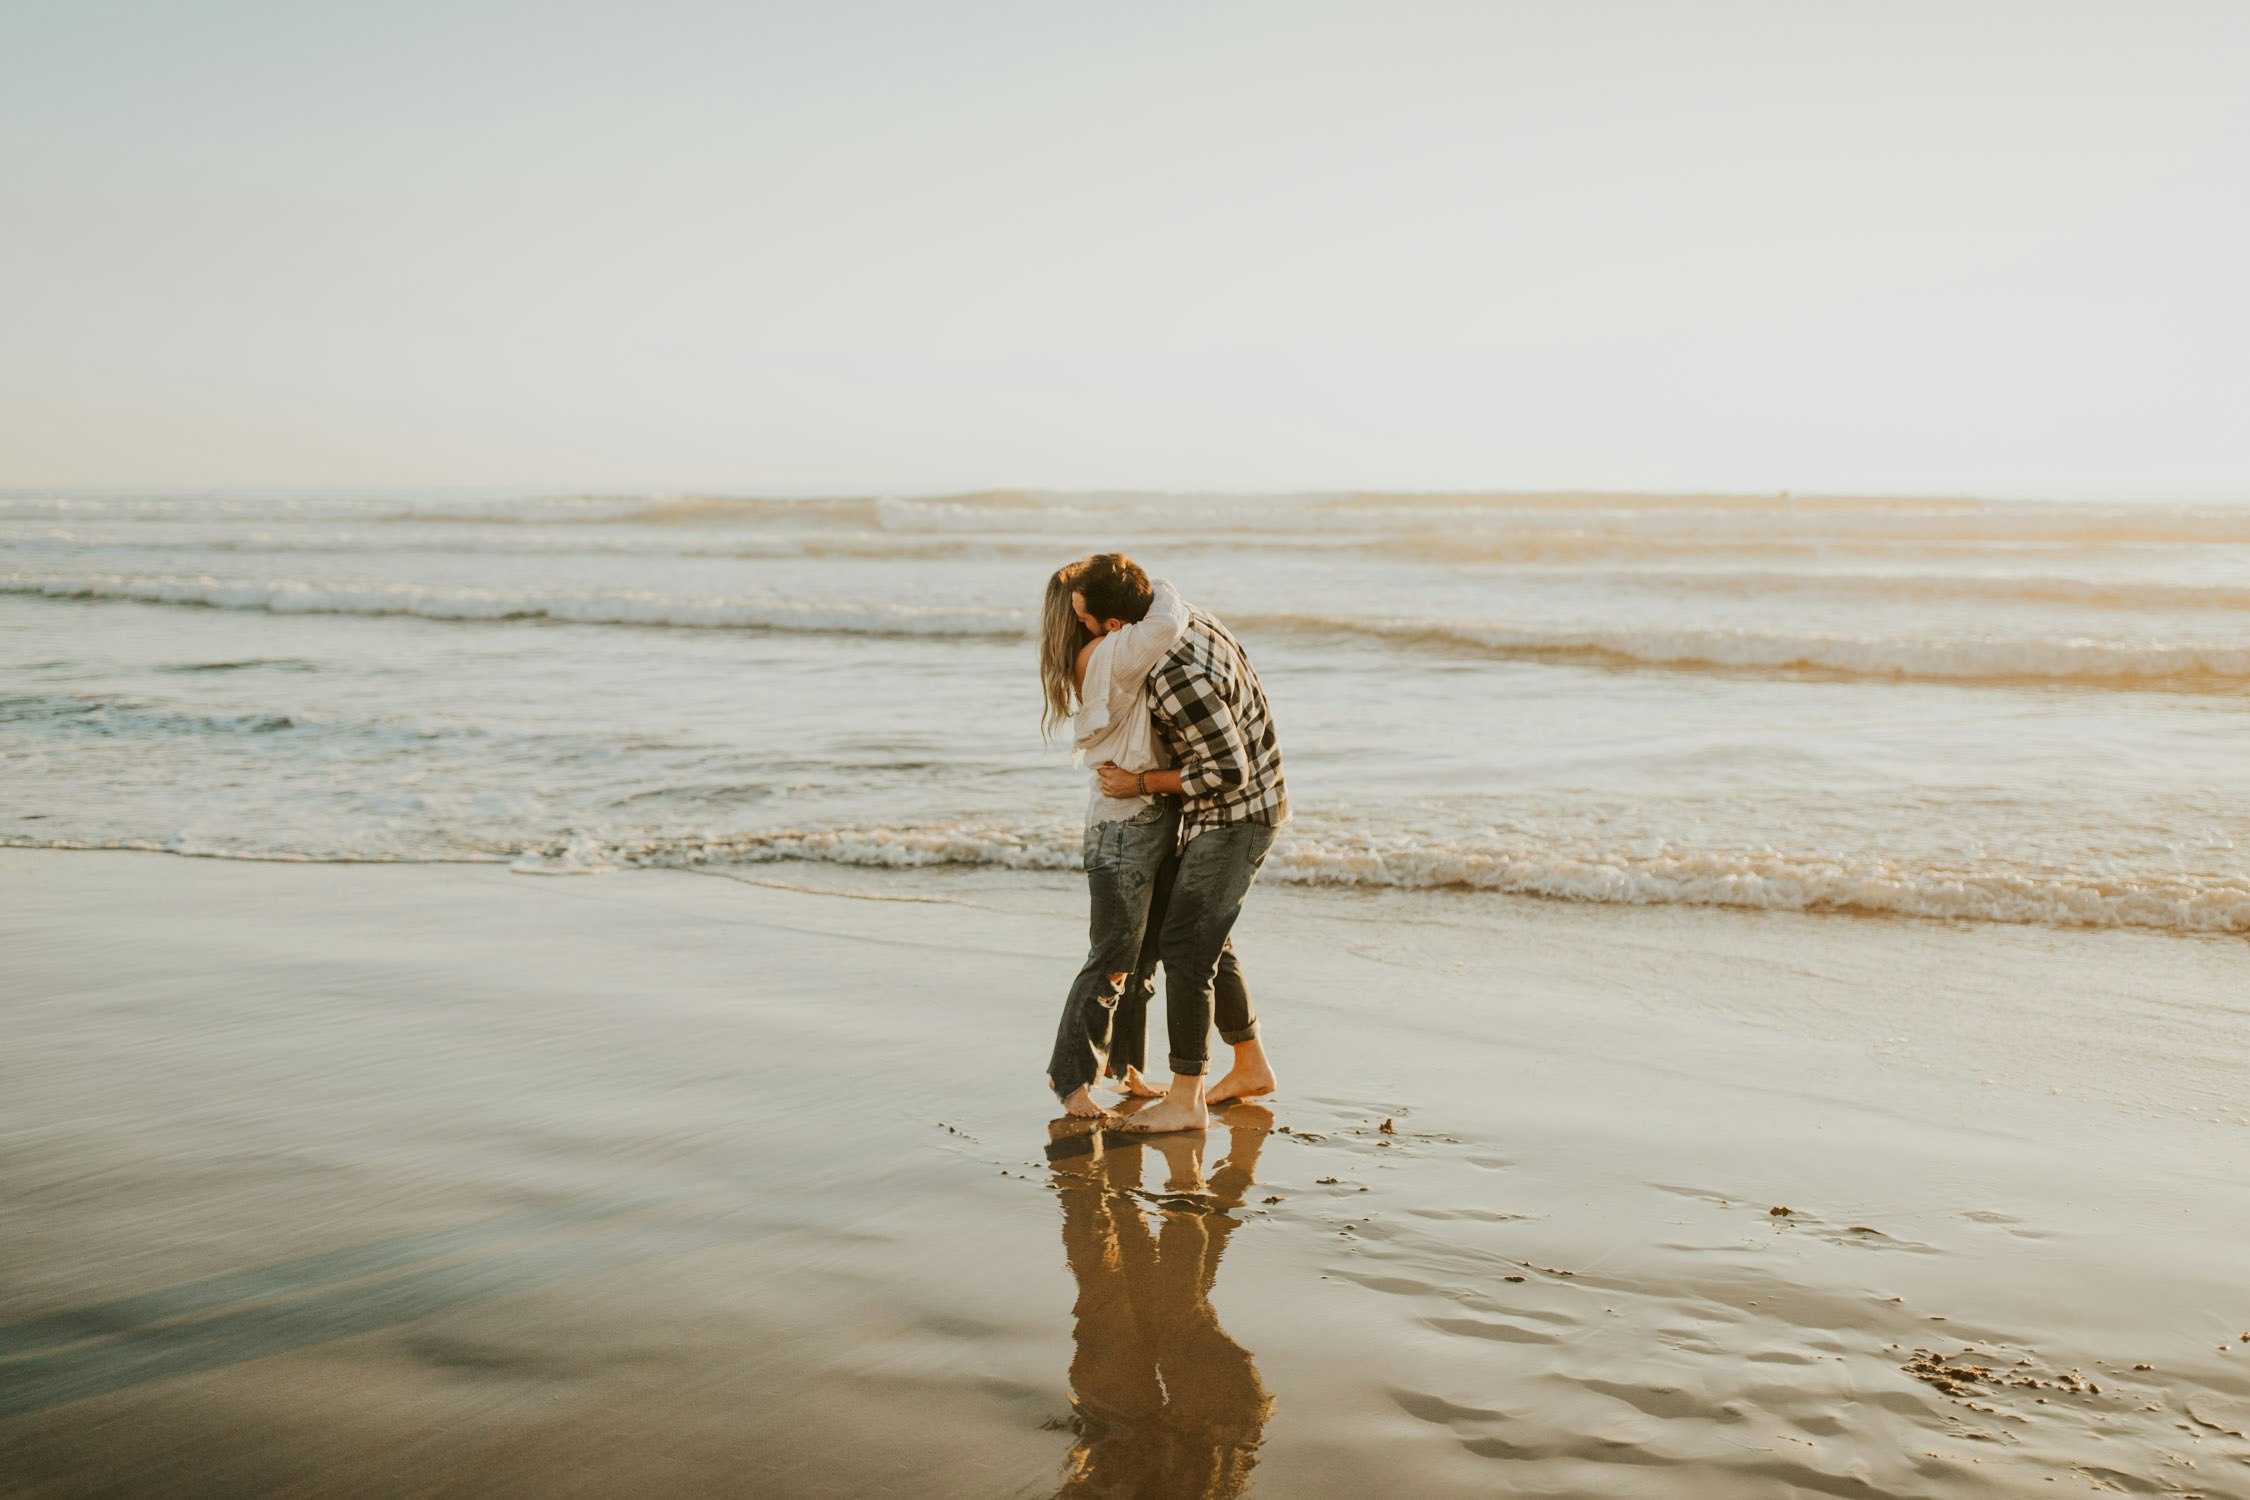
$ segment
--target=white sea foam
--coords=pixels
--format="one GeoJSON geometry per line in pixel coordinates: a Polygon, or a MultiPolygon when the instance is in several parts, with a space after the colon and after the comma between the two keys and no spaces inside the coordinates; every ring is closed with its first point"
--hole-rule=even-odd
{"type": "Polygon", "coordinates": [[[542,876],[573,876],[602,875],[616,872],[619,866],[609,859],[600,841],[587,836],[582,836],[562,844],[561,848],[527,853],[512,862],[510,867],[515,873],[542,876]]]}
{"type": "Polygon", "coordinates": [[[1864,678],[1976,682],[2056,682],[2105,687],[2234,684],[2250,681],[2250,644],[2211,642],[2139,644],[2085,638],[2059,639],[1981,637],[1929,639],[1720,629],[1518,628],[1483,623],[1289,614],[1247,617],[1235,622],[1242,629],[1264,628],[1361,635],[1396,645],[1463,649],[1497,657],[1659,668],[1805,672],[1864,678]]]}
{"type": "Polygon", "coordinates": [[[1572,577],[1585,583],[1619,588],[1652,587],[1755,598],[1787,594],[1816,595],[1831,601],[1844,598],[1930,602],[1962,602],[1979,605],[2048,604],[2116,611],[2153,610],[2250,611],[2250,586],[2209,583],[2176,583],[2040,574],[1753,569],[1748,570],[1662,567],[1643,569],[1606,569],[1575,574],[1556,569],[1543,570],[1547,577],[1572,577]]]}
{"type": "Polygon", "coordinates": [[[1028,616],[1022,611],[847,602],[830,603],[757,597],[691,597],[627,590],[579,592],[487,589],[370,582],[350,584],[281,579],[224,579],[212,576],[0,573],[0,592],[64,599],[113,600],[290,614],[405,616],[447,621],[549,620],[577,624],[742,629],[857,635],[932,635],[956,637],[1014,637],[1023,634],[1028,616]]]}
{"type": "MultiPolygon", "coordinates": [[[[1761,850],[1696,850],[1665,845],[1607,849],[1500,835],[1447,843],[1333,832],[1325,836],[1285,832],[1263,871],[1266,880],[1315,887],[1483,892],[1604,904],[1708,906],[2071,927],[2140,928],[2188,934],[2250,935],[2250,873],[2196,875],[1915,864],[1906,861],[1761,850]]],[[[902,871],[950,867],[1074,873],[1080,865],[1080,829],[1061,823],[1018,826],[972,822],[936,826],[790,829],[740,835],[601,840],[583,834],[468,859],[506,860],[516,872],[535,875],[598,875],[631,868],[728,868],[799,862],[902,871]]],[[[128,849],[221,858],[317,862],[419,862],[428,856],[385,851],[259,849],[184,839],[66,840],[6,834],[0,847],[128,849]]]]}
{"type": "MultiPolygon", "coordinates": [[[[1237,631],[1371,638],[1400,648],[1469,651],[1500,658],[1645,668],[1820,673],[1859,678],[1973,682],[2044,682],[2115,688],[2187,685],[2233,689],[2250,680],[2250,644],[2196,641],[2153,644],[2099,640],[1984,637],[1930,639],[1717,629],[1519,627],[1479,622],[1277,612],[1233,617],[1237,631]]],[[[544,591],[172,575],[0,573],[0,593],[302,614],[405,616],[448,621],[549,620],[576,624],[998,639],[1021,638],[1029,630],[1030,612],[1002,608],[751,597],[703,597],[630,590],[544,591]]]]}
{"type": "MultiPolygon", "coordinates": [[[[2136,927],[2192,933],[2250,934],[2250,875],[2127,874],[2116,870],[2064,872],[2003,866],[1918,866],[1903,861],[1759,850],[1696,850],[1669,846],[1606,848],[1495,834],[1479,840],[1432,842],[1407,838],[1285,832],[1266,866],[1266,878],[1299,885],[1412,890],[1459,889],[1612,904],[1720,906],[1793,911],[1822,911],[2074,927],[2136,927]]],[[[1080,862],[1080,830],[1064,824],[965,823],[924,827],[785,830],[732,837],[651,839],[591,847],[583,840],[533,851],[530,866],[726,866],[798,861],[890,869],[962,866],[1034,871],[1076,871],[1080,862]]]]}
{"type": "MultiPolygon", "coordinates": [[[[0,545],[58,550],[80,558],[92,553],[257,555],[472,554],[529,558],[585,556],[639,558],[699,557],[753,559],[800,557],[836,546],[833,539],[782,536],[729,538],[722,546],[664,533],[649,536],[584,529],[497,527],[480,535],[474,527],[351,529],[246,527],[223,532],[198,527],[183,534],[147,535],[157,528],[108,523],[59,528],[0,522],[0,545]]],[[[959,544],[937,543],[937,547],[956,551],[959,544]]]]}

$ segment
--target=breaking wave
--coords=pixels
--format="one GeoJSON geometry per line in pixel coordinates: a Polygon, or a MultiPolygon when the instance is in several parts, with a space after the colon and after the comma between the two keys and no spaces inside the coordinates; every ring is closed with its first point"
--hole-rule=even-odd
{"type": "Polygon", "coordinates": [[[1599,575],[1602,582],[1629,586],[1640,584],[1749,597],[1786,593],[1930,602],[1962,601],[1987,604],[2046,604],[2109,610],[2191,610],[2250,611],[2250,586],[1991,573],[1741,570],[1664,568],[1641,570],[1608,570],[1599,575]]]}
{"type": "MultiPolygon", "coordinates": [[[[1456,842],[1286,832],[1265,867],[1265,878],[1295,885],[1370,890],[1458,890],[1603,904],[1720,907],[2084,928],[2139,928],[2185,934],[2250,935],[2250,871],[2196,873],[1945,867],[1866,857],[1830,857],[1770,850],[1701,850],[1663,845],[1626,850],[1561,847],[1507,834],[1456,842]]],[[[196,841],[133,839],[74,841],[0,835],[3,847],[127,849],[207,857],[302,862],[506,862],[521,874],[598,875],[634,868],[726,870],[798,862],[892,870],[971,868],[1074,873],[1079,867],[1080,829],[1064,824],[1015,827],[990,822],[927,827],[795,829],[737,835],[604,840],[580,834],[507,848],[434,855],[246,850],[196,841]]]]}
{"type": "MultiPolygon", "coordinates": [[[[1524,836],[1450,842],[1287,832],[1266,865],[1266,877],[1298,885],[1383,889],[1458,889],[1610,904],[1720,906],[1803,912],[1836,912],[2071,927],[2136,927],[2191,933],[2250,934],[2250,871],[2206,875],[1930,867],[1872,858],[1830,858],[1765,850],[1721,851],[1660,846],[1641,850],[1563,849],[1524,836]]],[[[1068,825],[1022,827],[975,823],[916,828],[786,830],[723,838],[657,839],[608,845],[582,838],[526,850],[516,867],[540,873],[592,873],[628,867],[715,868],[795,861],[894,869],[964,866],[1033,871],[1076,871],[1081,831],[1068,825]]]]}
{"type": "Polygon", "coordinates": [[[2096,640],[1983,637],[1933,639],[1788,633],[1730,629],[1631,629],[1513,628],[1480,624],[1281,615],[1242,619],[1243,626],[1354,634],[1391,644],[1466,650],[1503,658],[1654,668],[1779,672],[1873,679],[1992,683],[2062,683],[2111,688],[2191,686],[2206,688],[2250,684],[2250,645],[2219,643],[2140,644],[2096,640]]]}
{"type": "Polygon", "coordinates": [[[855,635],[926,635],[1012,639],[1023,635],[1028,617],[1022,611],[899,604],[830,603],[757,597],[685,597],[633,590],[572,592],[518,591],[387,583],[317,583],[294,580],[227,580],[206,576],[139,576],[112,574],[61,576],[0,574],[0,593],[84,600],[111,600],[265,612],[380,617],[408,616],[441,621],[502,621],[547,620],[574,624],[743,629],[855,635]]]}
{"type": "MultiPolygon", "coordinates": [[[[1782,673],[1939,682],[2066,684],[2115,689],[2187,687],[2233,691],[2250,684],[2250,644],[1992,637],[1936,638],[1837,635],[1728,629],[1513,627],[1494,624],[1295,613],[1232,616],[1241,632],[1363,638],[1402,648],[1470,652],[1506,659],[1627,668],[1782,673]]],[[[552,621],[576,624],[1011,640],[1027,636],[1030,611],[990,607],[801,600],[748,596],[693,597],[642,591],[518,591],[402,584],[115,574],[40,575],[0,573],[0,593],[84,600],[113,600],[288,614],[406,616],[445,621],[552,621]]]]}

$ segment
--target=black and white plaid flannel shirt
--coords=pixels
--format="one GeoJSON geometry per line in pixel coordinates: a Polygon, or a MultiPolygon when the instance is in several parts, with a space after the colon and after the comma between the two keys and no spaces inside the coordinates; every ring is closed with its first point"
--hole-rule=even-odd
{"type": "Polygon", "coordinates": [[[1262,687],[1241,646],[1215,617],[1196,609],[1182,638],[1150,672],[1148,686],[1152,717],[1179,770],[1182,792],[1182,839],[1209,828],[1251,820],[1276,825],[1288,820],[1289,810],[1277,735],[1262,687]]]}

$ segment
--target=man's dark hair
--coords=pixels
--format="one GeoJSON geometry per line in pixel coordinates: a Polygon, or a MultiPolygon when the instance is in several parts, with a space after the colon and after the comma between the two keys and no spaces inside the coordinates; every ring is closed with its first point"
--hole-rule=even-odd
{"type": "Polygon", "coordinates": [[[1084,561],[1077,583],[1088,614],[1096,620],[1120,619],[1129,623],[1143,620],[1152,604],[1153,592],[1149,579],[1141,567],[1123,554],[1095,554],[1084,561]]]}

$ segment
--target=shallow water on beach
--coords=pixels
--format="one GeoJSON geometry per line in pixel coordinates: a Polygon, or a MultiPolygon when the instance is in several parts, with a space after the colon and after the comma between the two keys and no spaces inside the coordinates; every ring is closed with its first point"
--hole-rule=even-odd
{"type": "Polygon", "coordinates": [[[0,1192],[15,1213],[0,1290],[0,1494],[223,1496],[1145,1496],[1597,1496],[1652,1500],[2118,1493],[2221,1499],[2250,1484],[2250,1325],[2238,1250],[2250,1232],[2250,1129],[2238,1092],[2250,1047],[2237,946],[2149,934],[1282,888],[1258,896],[1247,940],[1282,1093],[1222,1110],[1210,1131],[1147,1139],[1055,1119],[1032,1079],[1084,906],[1074,878],[998,871],[794,870],[780,889],[659,870],[584,882],[516,880],[500,868],[324,867],[0,850],[0,977],[13,1065],[0,1101],[0,1192]]]}
{"type": "Polygon", "coordinates": [[[1276,706],[1298,818],[1269,867],[1273,879],[1354,886],[1465,887],[1606,902],[1742,905],[2235,934],[2250,930],[2250,507],[1756,497],[1035,495],[1010,492],[936,500],[85,495],[0,496],[0,842],[316,860],[502,860],[539,874],[797,861],[1072,869],[1083,784],[1060,750],[1040,746],[1029,624],[1046,573],[1085,551],[1122,547],[1229,621],[1251,650],[1276,706]]]}

